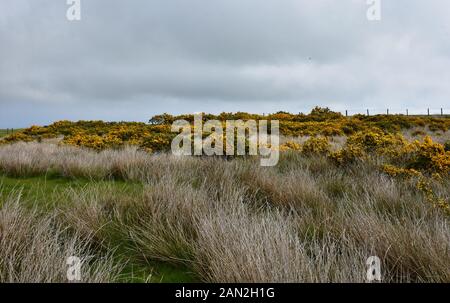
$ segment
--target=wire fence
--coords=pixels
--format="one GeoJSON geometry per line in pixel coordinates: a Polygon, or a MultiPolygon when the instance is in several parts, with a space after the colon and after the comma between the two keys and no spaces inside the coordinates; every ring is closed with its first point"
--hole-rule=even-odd
{"type": "Polygon", "coordinates": [[[427,108],[423,109],[393,108],[353,108],[341,110],[339,112],[346,116],[351,116],[359,114],[370,116],[373,115],[395,115],[418,116],[450,116],[450,108],[445,108],[427,108]]]}
{"type": "Polygon", "coordinates": [[[5,129],[0,129],[0,135],[9,135],[14,133],[18,131],[19,130],[17,130],[13,128],[7,128],[5,129]]]}

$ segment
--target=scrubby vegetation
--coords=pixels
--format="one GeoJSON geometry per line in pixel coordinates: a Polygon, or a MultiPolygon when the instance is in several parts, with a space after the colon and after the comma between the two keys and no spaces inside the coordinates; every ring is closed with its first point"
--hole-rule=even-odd
{"type": "MultiPolygon", "coordinates": [[[[126,145],[136,146],[148,152],[169,151],[171,142],[176,134],[171,132],[171,124],[177,120],[185,120],[193,123],[194,115],[173,116],[166,114],[152,117],[148,124],[129,122],[78,121],[80,122],[59,121],[47,126],[33,126],[15,133],[0,140],[0,144],[37,141],[53,138],[62,138],[62,144],[86,147],[99,150],[122,147],[126,145]]],[[[224,122],[228,120],[280,120],[280,133],[285,137],[314,136],[347,136],[362,132],[373,132],[396,133],[410,129],[418,135],[419,128],[438,134],[446,133],[450,128],[450,119],[445,117],[438,118],[432,117],[421,117],[397,115],[384,115],[370,116],[358,115],[350,117],[345,117],[326,108],[317,107],[308,114],[292,114],[281,112],[265,116],[245,113],[223,113],[219,115],[203,114],[203,120],[218,120],[224,122]]]]}
{"type": "Polygon", "coordinates": [[[190,120],[191,116],[174,117],[167,115],[153,117],[150,125],[137,123],[59,122],[47,127],[33,127],[3,139],[0,150],[0,281],[64,281],[66,255],[79,255],[86,260],[83,266],[83,281],[121,281],[290,282],[364,282],[366,272],[365,261],[370,256],[379,256],[382,261],[382,277],[385,282],[450,282],[450,212],[449,205],[450,183],[449,118],[385,116],[347,118],[326,109],[315,108],[310,115],[280,113],[263,117],[241,113],[212,116],[204,115],[204,119],[280,119],[283,133],[280,162],[274,167],[261,167],[257,157],[178,157],[162,152],[170,138],[170,122],[182,118],[190,120]]]}

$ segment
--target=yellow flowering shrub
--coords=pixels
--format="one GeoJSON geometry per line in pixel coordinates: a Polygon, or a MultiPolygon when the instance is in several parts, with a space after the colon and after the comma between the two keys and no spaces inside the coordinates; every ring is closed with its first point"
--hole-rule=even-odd
{"type": "Polygon", "coordinates": [[[380,131],[373,131],[369,132],[361,132],[349,137],[347,142],[347,146],[357,146],[361,148],[368,153],[375,153],[379,155],[394,156],[392,157],[398,156],[403,153],[405,149],[408,145],[408,141],[400,134],[387,134],[380,131]]]}
{"type": "Polygon", "coordinates": [[[433,176],[437,180],[437,176],[442,179],[447,177],[450,172],[450,152],[445,149],[444,145],[435,142],[427,135],[423,140],[423,142],[417,141],[410,143],[404,137],[399,134],[391,134],[378,131],[363,133],[358,133],[349,137],[344,147],[337,151],[330,154],[330,158],[340,165],[354,162],[359,160],[368,161],[375,163],[383,162],[380,166],[381,171],[393,177],[408,178],[422,176],[433,176]]]}
{"type": "Polygon", "coordinates": [[[288,150],[295,151],[301,151],[302,147],[300,144],[292,141],[288,141],[280,145],[280,151],[290,151],[288,150]]]}
{"type": "Polygon", "coordinates": [[[426,200],[430,203],[436,208],[440,209],[441,210],[448,216],[450,216],[450,203],[443,198],[442,197],[438,197],[434,191],[433,191],[430,180],[426,178],[422,177],[421,177],[417,183],[416,187],[422,192],[424,193],[426,200]]]}
{"type": "MultiPolygon", "coordinates": [[[[446,131],[450,129],[450,119],[446,118],[422,117],[395,115],[378,115],[374,116],[358,115],[350,117],[345,117],[340,113],[334,112],[327,108],[316,107],[308,114],[294,114],[283,112],[266,115],[251,114],[242,112],[234,113],[222,113],[218,115],[204,114],[203,120],[218,120],[223,123],[227,120],[280,120],[280,134],[284,136],[308,136],[312,137],[349,136],[349,140],[344,149],[331,154],[332,158],[341,163],[365,157],[369,154],[373,154],[385,156],[392,158],[412,157],[416,153],[418,162],[430,163],[438,171],[446,171],[448,167],[448,154],[434,153],[432,157],[423,156],[423,148],[407,144],[405,139],[396,133],[400,130],[408,129],[413,127],[427,129],[434,131],[446,131]]],[[[150,118],[149,124],[133,122],[71,121],[58,121],[48,126],[34,126],[8,136],[0,140],[1,145],[21,141],[26,142],[46,138],[63,137],[63,144],[81,146],[98,149],[119,147],[125,145],[135,145],[147,150],[157,151],[170,149],[171,125],[173,121],[182,119],[193,123],[194,115],[184,115],[174,116],[167,113],[150,118]]],[[[316,153],[329,154],[329,145],[323,138],[316,141],[307,142],[305,146],[301,148],[297,143],[287,142],[280,147],[281,150],[303,150],[306,154],[316,153]]],[[[450,151],[450,142],[444,149],[450,151]]]]}
{"type": "Polygon", "coordinates": [[[410,146],[410,152],[409,159],[407,165],[412,168],[419,169],[427,171],[440,173],[447,174],[450,172],[450,152],[445,150],[444,145],[438,143],[433,141],[431,137],[426,136],[423,141],[424,142],[414,141],[410,146]]]}
{"type": "Polygon", "coordinates": [[[363,148],[359,146],[353,145],[346,145],[345,147],[337,151],[330,153],[330,157],[336,164],[341,165],[352,163],[358,160],[364,160],[367,156],[367,155],[363,148]]]}
{"type": "Polygon", "coordinates": [[[78,133],[73,135],[68,138],[64,139],[63,143],[69,145],[79,146],[99,150],[105,149],[107,145],[103,137],[98,135],[95,135],[78,133]]]}
{"type": "Polygon", "coordinates": [[[151,134],[143,139],[143,141],[141,145],[141,147],[149,151],[160,151],[169,150],[171,146],[172,139],[174,138],[175,134],[170,133],[166,134],[162,133],[158,133],[154,134],[151,134]]]}
{"type": "Polygon", "coordinates": [[[405,178],[418,177],[422,175],[420,172],[414,169],[408,169],[399,167],[389,164],[386,164],[382,165],[382,171],[389,175],[393,177],[400,177],[405,178]]]}
{"type": "Polygon", "coordinates": [[[331,149],[331,145],[326,137],[311,137],[304,143],[301,150],[302,152],[303,153],[307,155],[318,154],[326,155],[330,153],[331,149]]]}
{"type": "Polygon", "coordinates": [[[18,142],[30,142],[34,140],[35,139],[31,136],[22,132],[16,132],[18,133],[14,133],[4,138],[0,142],[3,142],[4,144],[18,142]]]}

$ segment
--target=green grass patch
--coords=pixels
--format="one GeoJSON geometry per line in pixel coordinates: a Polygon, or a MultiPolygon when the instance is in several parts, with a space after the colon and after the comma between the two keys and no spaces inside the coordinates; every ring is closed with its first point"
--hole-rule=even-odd
{"type": "Polygon", "coordinates": [[[0,175],[0,193],[1,201],[2,203],[5,197],[11,194],[16,194],[20,193],[22,202],[29,206],[35,205],[39,208],[44,208],[51,205],[53,196],[67,189],[85,186],[89,182],[84,180],[80,180],[48,177],[44,176],[32,177],[16,178],[0,175]]]}
{"type": "MultiPolygon", "coordinates": [[[[142,188],[142,184],[122,181],[118,180],[96,181],[92,181],[88,179],[74,178],[62,178],[52,174],[44,176],[22,177],[13,177],[2,175],[0,175],[0,197],[3,198],[10,194],[15,194],[20,193],[22,198],[21,200],[29,206],[30,203],[39,208],[43,208],[51,206],[55,207],[58,206],[55,202],[55,197],[66,190],[82,190],[90,186],[107,187],[112,185],[119,193],[130,194],[142,188]]],[[[65,201],[58,201],[62,203],[65,201]]]]}
{"type": "MultiPolygon", "coordinates": [[[[141,191],[144,186],[140,183],[127,182],[119,180],[93,181],[86,179],[63,178],[50,174],[46,176],[26,177],[11,177],[0,174],[0,207],[9,195],[16,197],[20,192],[21,198],[21,202],[28,207],[36,207],[44,212],[50,210],[63,204],[66,201],[59,201],[57,197],[61,197],[61,193],[67,190],[84,190],[90,186],[101,187],[108,187],[112,186],[116,190],[118,195],[126,195],[132,197],[141,191]]],[[[114,239],[112,244],[114,253],[114,258],[119,262],[123,262],[128,259],[118,282],[153,283],[199,282],[195,275],[186,267],[182,265],[177,265],[151,260],[144,260],[136,255],[136,253],[130,250],[126,239],[119,237],[120,233],[116,235],[117,231],[106,229],[109,234],[109,238],[114,239]]]]}
{"type": "Polygon", "coordinates": [[[128,182],[121,180],[105,180],[93,181],[89,179],[77,178],[66,178],[60,177],[56,174],[50,173],[43,176],[13,177],[0,174],[0,197],[4,197],[9,194],[21,193],[22,201],[33,202],[34,205],[41,207],[54,205],[50,202],[55,201],[54,197],[64,191],[70,189],[75,190],[82,190],[90,186],[105,187],[113,186],[114,189],[123,194],[132,195],[143,188],[142,183],[132,182],[128,182]]]}
{"type": "Polygon", "coordinates": [[[122,271],[122,275],[118,282],[135,283],[181,283],[179,282],[190,283],[200,282],[190,270],[189,268],[181,266],[182,265],[177,266],[167,263],[155,261],[150,261],[144,264],[137,262],[129,262],[122,271]]]}

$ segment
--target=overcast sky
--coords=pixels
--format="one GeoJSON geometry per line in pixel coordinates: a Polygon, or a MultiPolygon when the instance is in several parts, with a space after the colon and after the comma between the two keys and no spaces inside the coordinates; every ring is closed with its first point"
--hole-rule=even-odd
{"type": "Polygon", "coordinates": [[[293,112],[307,112],[315,105],[328,106],[336,110],[364,111],[368,107],[374,112],[390,107],[392,111],[438,109],[442,107],[450,110],[450,0],[382,0],[382,21],[367,21],[367,0],[81,0],[81,21],[69,22],[66,17],[67,0],[0,0],[0,128],[48,124],[56,120],[98,119],[147,121],[151,115],[166,112],[177,114],[203,111],[217,113],[224,111],[275,112],[281,110],[293,112]]]}

